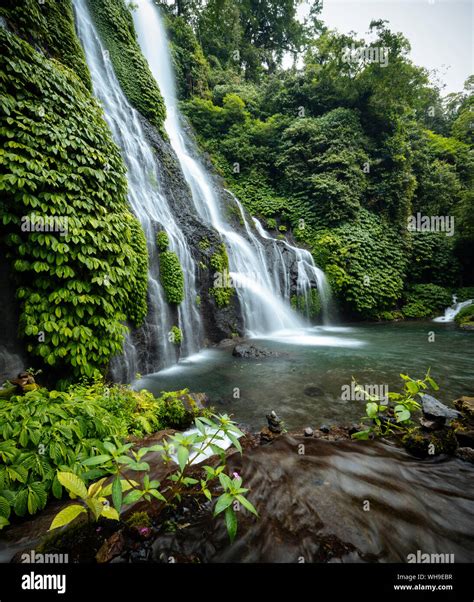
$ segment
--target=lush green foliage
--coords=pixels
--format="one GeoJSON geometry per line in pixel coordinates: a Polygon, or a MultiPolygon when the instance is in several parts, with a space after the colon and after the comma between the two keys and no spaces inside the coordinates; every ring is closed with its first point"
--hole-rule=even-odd
{"type": "Polygon", "coordinates": [[[171,329],[170,331],[170,335],[171,341],[172,342],[177,345],[180,345],[182,341],[183,337],[182,331],[179,327],[174,325],[171,329]]]}
{"type": "Polygon", "coordinates": [[[62,488],[56,477],[56,470],[67,468],[79,474],[85,481],[98,477],[96,472],[83,469],[82,462],[101,453],[104,440],[121,441],[130,435],[141,436],[165,428],[185,428],[199,412],[187,390],[163,393],[158,399],[145,390],[138,392],[122,385],[107,386],[102,380],[94,383],[71,386],[67,391],[52,391],[42,388],[2,401],[0,409],[0,457],[2,461],[0,468],[0,515],[7,521],[12,510],[19,516],[35,513],[45,505],[49,494],[61,499],[62,488]]]}
{"type": "Polygon", "coordinates": [[[209,68],[201,47],[198,42],[192,29],[182,17],[172,18],[167,20],[167,25],[174,65],[174,70],[177,83],[178,94],[182,98],[187,98],[194,95],[201,96],[206,94],[208,86],[209,68]]]}
{"type": "Polygon", "coordinates": [[[41,3],[37,0],[5,0],[0,8],[0,15],[4,17],[14,32],[30,43],[36,48],[41,48],[46,55],[59,61],[77,75],[91,91],[92,85],[83,50],[75,34],[72,4],[71,0],[45,0],[41,3]]]}
{"type": "Polygon", "coordinates": [[[410,318],[417,318],[432,317],[441,313],[444,309],[452,304],[452,296],[451,291],[439,286],[432,284],[422,284],[412,286],[406,293],[406,304],[402,306],[402,311],[405,317],[410,318]]]}
{"type": "MultiPolygon", "coordinates": [[[[325,30],[307,43],[303,67],[281,71],[270,69],[257,49],[262,64],[256,69],[245,69],[245,79],[227,50],[238,45],[257,24],[256,20],[241,32],[240,23],[245,7],[212,2],[205,8],[193,7],[194,19],[184,11],[183,16],[203,36],[199,38],[211,67],[209,96],[190,98],[184,105],[202,146],[210,154],[215,166],[249,211],[272,229],[292,225],[296,237],[308,244],[329,274],[345,312],[358,317],[375,317],[387,311],[397,311],[404,302],[403,289],[412,284],[435,284],[449,288],[474,281],[474,269],[469,248],[474,243],[471,136],[466,128],[472,85],[467,81],[465,92],[443,101],[438,90],[429,83],[427,72],[410,62],[408,40],[381,21],[372,23],[373,42],[325,30]],[[407,232],[407,217],[417,214],[455,217],[454,237],[442,232],[407,232]],[[343,60],[349,48],[388,49],[387,64],[363,59],[357,61],[343,60]],[[226,31],[220,31],[221,22],[230,24],[226,31]],[[320,245],[323,228],[327,237],[320,245]],[[212,40],[205,36],[212,30],[212,40]]],[[[271,13],[272,1],[263,1],[271,29],[278,28],[278,18],[271,13]]]]}
{"type": "Polygon", "coordinates": [[[105,370],[110,358],[121,351],[124,331],[123,321],[128,319],[139,325],[146,314],[147,266],[148,259],[144,235],[138,222],[129,211],[126,195],[126,182],[122,160],[102,116],[101,109],[81,83],[59,64],[46,59],[28,45],[2,28],[0,34],[2,56],[3,160],[5,173],[0,181],[3,194],[0,209],[5,228],[2,240],[12,264],[18,284],[21,334],[27,338],[28,351],[46,365],[57,378],[66,374],[70,380],[84,375],[94,376],[105,370]],[[52,220],[52,227],[44,227],[34,217],[52,220]]]}
{"type": "Polygon", "coordinates": [[[474,303],[467,306],[460,310],[460,311],[455,317],[455,321],[458,325],[463,326],[467,326],[474,327],[474,303]]]}
{"type": "Polygon", "coordinates": [[[412,425],[411,417],[413,412],[421,409],[421,405],[416,399],[424,394],[429,385],[435,391],[440,388],[431,377],[429,369],[423,380],[415,380],[404,374],[400,375],[404,382],[404,387],[402,393],[388,392],[388,400],[382,401],[376,396],[368,393],[361,387],[357,385],[356,390],[363,394],[368,400],[366,407],[366,415],[361,419],[369,424],[368,428],[354,433],[351,438],[360,439],[367,439],[371,437],[385,435],[405,430],[412,425]]]}
{"type": "Polygon", "coordinates": [[[300,295],[295,295],[291,297],[291,306],[296,310],[307,316],[312,319],[316,318],[320,315],[321,309],[321,301],[317,290],[312,288],[309,296],[309,300],[306,296],[300,295]]]}
{"type": "Polygon", "coordinates": [[[347,312],[355,311],[359,316],[373,317],[377,311],[391,308],[397,299],[401,296],[406,265],[403,242],[395,230],[385,220],[365,211],[360,211],[357,221],[330,230],[312,231],[308,229],[297,230],[301,237],[309,243],[316,261],[326,272],[334,291],[338,296],[347,312]]]}
{"type": "Polygon", "coordinates": [[[87,469],[92,466],[104,473],[113,475],[113,481],[106,486],[106,476],[93,484],[88,489],[81,478],[70,472],[58,472],[57,479],[69,492],[72,498],[80,498],[81,503],[68,506],[55,516],[50,529],[58,528],[73,521],[81,513],[88,512],[90,518],[97,521],[101,517],[118,520],[122,507],[143,500],[160,504],[162,509],[169,505],[174,505],[186,495],[212,500],[211,483],[218,479],[223,492],[216,500],[214,514],[217,515],[224,511],[226,524],[230,539],[234,539],[237,529],[237,518],[231,504],[237,502],[257,516],[255,508],[244,495],[249,490],[242,487],[242,479],[238,474],[232,479],[224,473],[225,465],[225,451],[219,444],[227,436],[240,453],[242,449],[238,437],[244,435],[226,415],[213,415],[212,419],[204,417],[194,419],[197,432],[190,434],[178,433],[165,439],[159,444],[134,450],[131,443],[117,446],[110,442],[103,443],[102,454],[85,460],[81,464],[87,469]],[[165,463],[176,462],[179,468],[167,476],[163,483],[149,478],[150,465],[145,459],[150,452],[160,452],[165,463]],[[191,465],[208,450],[220,456],[221,462],[217,467],[203,466],[200,480],[189,476],[191,465]],[[145,473],[139,482],[125,475],[125,471],[145,473]],[[110,495],[112,499],[113,508],[107,499],[110,495]],[[124,498],[123,492],[128,492],[124,498]]]}
{"type": "Polygon", "coordinates": [[[159,258],[160,266],[160,279],[167,298],[167,301],[172,304],[178,304],[182,302],[184,298],[184,278],[182,269],[177,254],[168,250],[161,253],[159,258]]]}
{"type": "Polygon", "coordinates": [[[105,46],[109,52],[116,76],[125,94],[133,106],[137,109],[165,136],[163,125],[165,117],[165,106],[159,89],[150,71],[148,64],[140,51],[130,11],[123,0],[87,0],[95,23],[105,46]]]}

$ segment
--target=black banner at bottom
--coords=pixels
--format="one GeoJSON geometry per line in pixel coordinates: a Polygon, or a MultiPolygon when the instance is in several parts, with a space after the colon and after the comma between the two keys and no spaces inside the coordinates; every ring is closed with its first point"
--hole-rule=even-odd
{"type": "Polygon", "coordinates": [[[376,600],[380,602],[388,602],[392,600],[473,602],[474,594],[472,565],[464,564],[190,564],[110,564],[106,565],[64,564],[0,564],[0,602],[36,600],[87,601],[165,602],[196,601],[283,601],[287,602],[376,600]]]}

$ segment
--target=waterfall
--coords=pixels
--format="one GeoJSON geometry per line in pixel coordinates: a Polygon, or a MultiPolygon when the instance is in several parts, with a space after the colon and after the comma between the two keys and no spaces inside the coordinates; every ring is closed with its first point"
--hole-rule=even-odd
{"type": "Polygon", "coordinates": [[[162,93],[167,111],[165,126],[171,144],[179,160],[184,176],[190,187],[196,210],[201,218],[212,225],[220,234],[226,246],[229,257],[230,274],[239,298],[246,330],[249,335],[260,335],[282,330],[302,329],[304,322],[291,308],[281,291],[281,287],[276,277],[271,278],[265,255],[265,248],[261,241],[252,233],[248,225],[242,208],[239,204],[247,234],[247,238],[238,233],[227,221],[211,177],[197,158],[198,153],[193,147],[193,143],[182,127],[175,87],[174,77],[166,32],[158,8],[154,6],[153,0],[139,0],[133,12],[133,16],[139,44],[162,93]]]}
{"type": "Polygon", "coordinates": [[[114,379],[131,381],[138,368],[149,373],[160,367],[166,367],[176,362],[176,347],[170,339],[169,332],[175,321],[159,279],[159,262],[155,236],[158,229],[164,228],[169,237],[169,248],[177,254],[183,270],[185,285],[185,298],[178,308],[178,325],[183,334],[180,355],[185,356],[198,351],[201,340],[201,326],[199,313],[195,305],[196,291],[194,262],[184,236],[171,210],[166,196],[159,186],[159,174],[152,148],[148,144],[137,113],[130,105],[120,87],[107,53],[100,40],[84,0],[74,0],[78,35],[83,46],[91,75],[95,95],[102,102],[105,118],[120,149],[127,168],[128,196],[132,210],[139,220],[146,236],[149,258],[148,299],[148,313],[145,324],[140,328],[139,337],[143,357],[140,363],[136,343],[130,333],[126,338],[123,357],[115,360],[112,368],[114,379]]]}
{"type": "Polygon", "coordinates": [[[474,303],[474,299],[470,299],[462,302],[457,302],[457,298],[456,295],[453,295],[452,300],[453,305],[445,309],[445,315],[434,318],[433,322],[453,322],[455,317],[463,308],[468,306],[474,303]]]}
{"type": "Polygon", "coordinates": [[[316,266],[312,254],[307,250],[291,245],[285,240],[279,240],[272,237],[265,230],[257,218],[253,218],[254,223],[258,233],[265,239],[273,241],[279,261],[285,265],[282,253],[279,247],[280,244],[290,250],[296,258],[298,271],[297,286],[297,294],[302,296],[305,300],[306,309],[310,307],[311,295],[311,291],[315,286],[318,291],[321,303],[321,309],[323,324],[328,325],[330,321],[330,315],[332,300],[331,288],[324,272],[316,266]]]}

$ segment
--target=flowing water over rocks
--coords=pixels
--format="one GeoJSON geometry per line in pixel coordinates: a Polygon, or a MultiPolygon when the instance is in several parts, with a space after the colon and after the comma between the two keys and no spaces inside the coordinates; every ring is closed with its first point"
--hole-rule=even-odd
{"type": "MultiPolygon", "coordinates": [[[[228,471],[240,473],[250,491],[249,498],[259,512],[258,520],[242,509],[238,512],[238,530],[236,540],[230,545],[223,520],[213,518],[209,504],[192,510],[181,508],[178,524],[169,533],[162,526],[143,546],[141,557],[158,562],[169,562],[170,556],[179,562],[406,562],[410,554],[454,555],[454,562],[472,562],[474,558],[474,531],[472,521],[474,510],[474,466],[457,459],[441,456],[427,460],[418,460],[392,445],[382,441],[376,442],[329,441],[285,433],[268,445],[246,444],[243,455],[235,453],[228,457],[228,471]]],[[[9,530],[8,537],[0,543],[0,561],[9,561],[21,550],[30,550],[41,542],[59,505],[54,501],[41,515],[9,530]]],[[[151,461],[153,477],[163,477],[163,468],[151,461]]],[[[126,551],[114,561],[120,562],[130,557],[126,551]]]]}
{"type": "Polygon", "coordinates": [[[472,520],[474,509],[474,466],[455,459],[439,458],[428,461],[416,460],[403,451],[385,443],[328,442],[299,436],[284,435],[272,443],[246,452],[242,459],[237,453],[230,458],[229,470],[240,472],[251,491],[249,498],[259,511],[259,519],[255,520],[243,510],[239,513],[239,530],[235,542],[230,546],[224,525],[206,515],[186,529],[159,537],[154,544],[154,557],[157,561],[164,556],[193,557],[205,562],[302,562],[405,562],[411,553],[454,554],[455,562],[468,562],[474,560],[474,531],[472,520]]]}
{"type": "MultiPolygon", "coordinates": [[[[200,161],[193,143],[182,124],[175,87],[175,83],[166,31],[159,11],[151,0],[140,0],[133,15],[139,43],[143,53],[159,86],[165,102],[167,113],[165,128],[169,136],[171,145],[177,156],[183,173],[192,193],[192,198],[198,215],[220,234],[226,245],[229,257],[230,271],[239,299],[247,335],[268,334],[279,330],[294,331],[303,327],[305,323],[290,307],[288,301],[288,287],[285,281],[287,268],[286,262],[276,261],[269,265],[264,244],[250,229],[242,207],[239,202],[232,194],[228,193],[239,207],[243,220],[246,237],[239,233],[228,220],[223,209],[223,191],[218,189],[213,178],[200,161]]],[[[300,286],[306,291],[309,285],[306,270],[300,274],[306,282],[300,286]]],[[[275,246],[274,238],[265,237],[270,243],[275,246]]]]}

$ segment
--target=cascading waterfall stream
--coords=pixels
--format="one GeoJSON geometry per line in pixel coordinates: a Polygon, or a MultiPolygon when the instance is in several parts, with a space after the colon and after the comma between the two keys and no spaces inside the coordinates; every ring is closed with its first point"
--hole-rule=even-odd
{"type": "MultiPolygon", "coordinates": [[[[159,281],[158,258],[155,236],[158,223],[164,228],[168,235],[170,249],[177,254],[184,273],[185,285],[185,298],[178,308],[179,324],[183,337],[180,352],[183,357],[199,350],[201,335],[201,326],[199,313],[195,305],[196,291],[194,262],[183,234],[170,208],[166,197],[159,187],[159,176],[153,151],[147,142],[136,111],[131,107],[121,89],[105,50],[97,33],[84,0],[74,0],[77,31],[85,52],[93,83],[94,93],[102,103],[106,120],[119,147],[127,167],[128,191],[129,201],[133,211],[140,221],[146,236],[149,258],[149,280],[148,285],[149,313],[143,329],[147,354],[146,366],[140,367],[149,372],[176,363],[175,347],[168,335],[173,324],[173,318],[162,287],[159,281]],[[156,348],[158,353],[152,353],[156,348]]],[[[129,334],[124,346],[125,365],[113,375],[128,382],[133,379],[137,370],[137,351],[129,334]]]]}
{"type": "MultiPolygon", "coordinates": [[[[321,269],[316,266],[312,254],[307,250],[291,245],[285,240],[278,240],[272,237],[265,230],[257,218],[252,218],[258,232],[262,238],[273,241],[275,251],[278,255],[280,263],[285,264],[279,244],[281,244],[290,250],[296,257],[298,268],[297,293],[305,298],[306,302],[306,307],[310,307],[310,300],[311,290],[314,284],[318,291],[321,303],[322,318],[325,325],[329,324],[332,296],[330,286],[325,274],[321,269]]],[[[288,299],[289,297],[289,285],[285,283],[285,291],[288,286],[288,299]]]]}
{"type": "Polygon", "coordinates": [[[462,302],[457,302],[457,298],[456,295],[453,295],[452,302],[452,306],[446,308],[443,316],[440,316],[433,319],[434,322],[453,322],[457,314],[464,308],[474,303],[474,299],[470,299],[462,302]]]}
{"type": "MultiPolygon", "coordinates": [[[[245,327],[248,334],[255,336],[283,330],[293,330],[304,328],[304,322],[291,308],[285,299],[286,293],[282,296],[278,278],[270,278],[264,247],[246,223],[248,240],[233,230],[223,214],[211,177],[195,156],[192,143],[181,125],[170,53],[165,29],[158,9],[151,0],[139,0],[133,14],[134,21],[140,46],[163,95],[167,111],[165,126],[172,146],[178,158],[183,172],[192,192],[193,201],[200,217],[210,223],[220,234],[226,245],[229,257],[230,273],[241,304],[245,327]]],[[[246,222],[243,210],[240,205],[241,211],[246,222]]]]}

